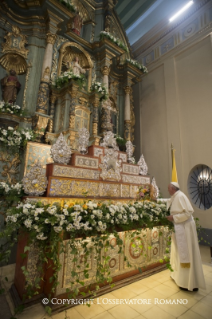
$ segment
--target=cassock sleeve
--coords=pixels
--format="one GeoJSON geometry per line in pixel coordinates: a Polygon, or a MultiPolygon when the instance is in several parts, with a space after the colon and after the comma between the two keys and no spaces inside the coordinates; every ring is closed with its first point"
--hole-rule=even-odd
{"type": "Polygon", "coordinates": [[[182,211],[182,213],[176,214],[173,215],[174,222],[177,224],[177,223],[181,223],[186,221],[187,220],[191,217],[193,213],[193,209],[187,197],[184,195],[179,197],[179,203],[180,211],[182,211]]]}

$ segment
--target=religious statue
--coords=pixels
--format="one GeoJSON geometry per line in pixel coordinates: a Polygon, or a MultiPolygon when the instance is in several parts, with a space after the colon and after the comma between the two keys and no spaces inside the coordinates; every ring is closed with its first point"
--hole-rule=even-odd
{"type": "Polygon", "coordinates": [[[79,63],[79,59],[78,56],[76,56],[73,61],[72,63],[68,62],[67,61],[67,65],[68,69],[72,69],[72,70],[74,74],[74,75],[79,76],[80,76],[81,73],[85,74],[86,72],[86,70],[85,70],[81,67],[79,63]]]}
{"type": "Polygon", "coordinates": [[[82,19],[78,13],[74,18],[72,24],[72,31],[78,35],[80,36],[81,29],[82,27],[82,23],[83,23],[82,19]]]}
{"type": "Polygon", "coordinates": [[[21,85],[16,75],[16,71],[11,69],[9,72],[10,74],[5,76],[1,81],[2,93],[2,97],[5,102],[14,103],[16,100],[18,92],[20,91],[21,85]]]}
{"type": "Polygon", "coordinates": [[[101,131],[104,132],[109,131],[113,131],[113,128],[114,124],[112,123],[112,119],[111,112],[116,113],[117,113],[116,109],[112,106],[112,101],[108,98],[107,100],[103,100],[102,102],[101,117],[101,131]]]}

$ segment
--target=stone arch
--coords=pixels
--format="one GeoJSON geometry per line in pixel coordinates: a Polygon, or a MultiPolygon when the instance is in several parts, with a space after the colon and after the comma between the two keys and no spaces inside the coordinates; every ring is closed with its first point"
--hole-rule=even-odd
{"type": "Polygon", "coordinates": [[[90,56],[86,50],[84,50],[82,46],[77,43],[73,42],[66,42],[60,47],[59,54],[59,59],[57,73],[59,75],[61,74],[63,66],[69,57],[73,60],[74,57],[77,56],[80,58],[80,62],[81,66],[89,70],[88,75],[88,90],[90,89],[91,83],[93,64],[93,63],[90,56]]]}

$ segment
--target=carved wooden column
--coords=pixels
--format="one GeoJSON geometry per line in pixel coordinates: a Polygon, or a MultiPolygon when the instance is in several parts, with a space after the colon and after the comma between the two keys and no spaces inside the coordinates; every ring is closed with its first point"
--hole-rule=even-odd
{"type": "Polygon", "coordinates": [[[45,52],[43,61],[42,74],[40,83],[39,88],[37,100],[36,111],[35,115],[33,118],[33,127],[37,134],[38,134],[37,141],[41,141],[42,136],[43,136],[49,121],[48,111],[49,101],[49,87],[51,68],[52,61],[53,47],[54,43],[56,39],[56,35],[51,33],[47,33],[47,44],[45,52]]]}
{"type": "Polygon", "coordinates": [[[77,99],[76,99],[79,87],[74,83],[72,83],[72,86],[70,92],[69,91],[71,98],[70,104],[69,117],[69,128],[70,134],[69,138],[71,147],[74,148],[75,142],[75,138],[76,134],[75,129],[75,107],[77,103],[77,99]]]}
{"type": "Polygon", "coordinates": [[[92,135],[90,139],[91,143],[94,145],[99,145],[99,142],[101,138],[102,137],[98,136],[98,127],[99,119],[98,108],[100,103],[98,94],[94,93],[91,98],[91,102],[93,106],[93,116],[92,131],[92,135]]]}
{"type": "Polygon", "coordinates": [[[103,79],[103,84],[106,88],[108,93],[109,85],[109,74],[110,70],[108,66],[104,66],[102,69],[103,79]]]}
{"type": "Polygon", "coordinates": [[[46,37],[47,43],[44,56],[42,70],[42,75],[40,84],[39,89],[37,101],[36,112],[43,114],[47,114],[48,113],[49,95],[49,87],[51,68],[52,62],[53,46],[56,39],[56,35],[51,33],[47,33],[46,37]]]}
{"type": "Polygon", "coordinates": [[[124,118],[124,125],[125,127],[124,132],[124,136],[126,140],[131,140],[131,124],[130,107],[130,94],[131,88],[130,86],[126,86],[124,89],[125,93],[125,101],[124,118]]]}
{"type": "Polygon", "coordinates": [[[54,122],[55,108],[55,102],[57,98],[55,95],[52,95],[50,99],[51,104],[50,105],[50,117],[48,125],[48,132],[53,133],[54,126],[54,122]]]}

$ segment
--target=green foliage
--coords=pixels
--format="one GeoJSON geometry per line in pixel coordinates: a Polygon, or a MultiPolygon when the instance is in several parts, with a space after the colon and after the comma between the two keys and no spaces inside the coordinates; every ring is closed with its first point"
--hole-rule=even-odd
{"type": "Polygon", "coordinates": [[[106,38],[109,39],[111,41],[121,48],[127,52],[128,52],[128,49],[126,45],[119,39],[115,37],[111,34],[110,33],[105,31],[101,31],[99,36],[101,41],[102,39],[106,38]]]}
{"type": "MultiPolygon", "coordinates": [[[[30,202],[29,200],[25,203],[20,203],[15,207],[10,207],[6,216],[7,225],[3,232],[0,234],[0,238],[7,238],[10,245],[17,241],[18,236],[17,231],[19,231],[19,236],[27,235],[28,241],[22,254],[23,259],[30,250],[33,244],[39,249],[38,261],[36,266],[39,274],[36,278],[32,279],[29,272],[25,266],[21,268],[26,279],[27,284],[25,298],[30,298],[38,294],[39,287],[43,279],[43,269],[52,268],[53,274],[49,281],[51,288],[51,293],[55,291],[58,284],[58,273],[62,266],[60,263],[60,254],[66,252],[72,260],[73,266],[71,273],[71,279],[69,289],[67,288],[68,298],[74,299],[80,296],[85,296],[85,292],[80,292],[80,288],[86,286],[86,280],[89,279],[90,255],[94,253],[96,264],[95,285],[86,287],[86,294],[90,293],[89,298],[96,296],[96,292],[100,290],[100,284],[107,283],[113,287],[113,279],[111,275],[109,263],[110,261],[110,251],[114,249],[111,240],[111,232],[117,247],[119,248],[118,253],[123,255],[123,241],[116,229],[117,225],[122,231],[129,230],[126,234],[126,240],[131,242],[131,245],[134,250],[142,254],[144,245],[142,239],[138,238],[141,234],[143,227],[152,229],[154,226],[171,224],[165,218],[167,214],[166,205],[148,201],[139,202],[139,201],[115,205],[110,202],[94,202],[90,201],[78,202],[68,202],[60,206],[55,204],[51,205],[40,202],[30,202]],[[63,234],[69,235],[69,240],[65,242],[63,239],[63,234]],[[83,268],[83,278],[78,270],[83,268]],[[88,236],[90,240],[86,239],[88,236]]],[[[11,245],[5,249],[0,251],[0,260],[7,260],[11,250],[11,245]]],[[[125,262],[128,267],[132,267],[129,262],[125,255],[125,262]]],[[[144,241],[147,234],[143,230],[142,235],[144,241]]],[[[47,306],[46,310],[49,315],[52,309],[47,306]]],[[[166,255],[163,259],[168,262],[166,255]]],[[[147,249],[153,249],[150,245],[147,249]]],[[[142,272],[141,267],[138,272],[142,272]]]]}
{"type": "Polygon", "coordinates": [[[15,104],[13,104],[8,102],[0,101],[0,114],[2,113],[6,113],[19,116],[25,116],[27,115],[27,111],[26,110],[22,110],[21,107],[15,104]]]}
{"type": "Polygon", "coordinates": [[[11,184],[6,182],[0,182],[0,200],[2,200],[1,204],[5,211],[10,207],[18,203],[23,196],[25,195],[24,193],[23,186],[21,183],[17,183],[14,185],[11,184]]]}
{"type": "Polygon", "coordinates": [[[96,82],[92,83],[90,90],[91,92],[95,92],[99,94],[100,96],[100,101],[105,100],[109,99],[108,98],[108,95],[107,90],[105,86],[100,83],[102,82],[96,82]]]}
{"type": "Polygon", "coordinates": [[[126,146],[126,142],[127,142],[125,139],[118,135],[115,135],[116,141],[118,146],[126,146]]]}
{"type": "Polygon", "coordinates": [[[76,7],[72,4],[71,0],[58,0],[59,2],[68,8],[71,12],[75,13],[77,11],[76,7]]]}
{"type": "Polygon", "coordinates": [[[146,67],[142,64],[135,60],[131,59],[126,59],[126,63],[127,62],[131,64],[140,70],[144,73],[148,73],[148,71],[146,67]]]}
{"type": "Polygon", "coordinates": [[[85,86],[86,79],[84,74],[76,75],[72,72],[74,71],[66,71],[55,79],[53,83],[52,81],[52,85],[59,89],[60,88],[64,86],[65,84],[69,83],[70,80],[74,80],[80,88],[81,89],[84,84],[85,86]]]}
{"type": "MultiPolygon", "coordinates": [[[[196,226],[198,236],[199,238],[200,234],[205,234],[205,236],[209,237],[208,236],[204,230],[203,231],[202,227],[199,222],[199,218],[194,218],[194,219],[196,226]]],[[[210,246],[211,246],[211,243],[208,241],[204,239],[204,241],[202,236],[199,241],[199,242],[202,241],[210,246]]]]}
{"type": "Polygon", "coordinates": [[[1,128],[0,129],[0,138],[1,146],[7,148],[9,147],[10,149],[13,148],[17,151],[17,148],[24,148],[26,145],[28,140],[29,141],[33,141],[36,139],[36,135],[35,132],[29,129],[23,129],[19,128],[15,129],[14,128],[9,126],[7,129],[1,128]]]}

